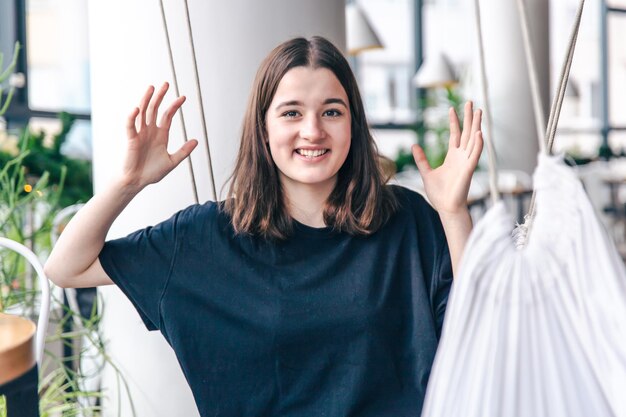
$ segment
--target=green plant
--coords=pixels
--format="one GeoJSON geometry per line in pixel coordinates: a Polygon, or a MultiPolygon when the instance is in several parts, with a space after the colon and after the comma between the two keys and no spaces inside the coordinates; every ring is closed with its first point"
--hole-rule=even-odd
{"type": "MultiPolygon", "coordinates": [[[[0,235],[26,245],[35,252],[51,246],[50,239],[54,210],[58,205],[59,198],[65,174],[65,169],[61,174],[61,182],[56,189],[47,188],[49,176],[46,172],[32,185],[27,181],[25,169],[21,163],[30,152],[24,151],[6,164],[0,171],[0,235]]],[[[26,265],[25,261],[16,253],[9,251],[2,251],[0,259],[0,311],[19,303],[32,303],[35,292],[32,286],[32,271],[26,265]]]]}
{"type": "MultiPolygon", "coordinates": [[[[102,366],[106,363],[112,366],[122,386],[128,391],[126,381],[104,349],[104,344],[98,329],[100,317],[94,305],[91,316],[86,318],[68,308],[61,299],[53,298],[49,323],[52,331],[48,336],[46,343],[80,346],[73,357],[63,357],[47,349],[43,365],[40,371],[40,413],[42,417],[90,415],[99,416],[99,406],[87,404],[85,400],[99,398],[102,394],[98,392],[84,391],[82,382],[91,375],[83,375],[73,369],[87,355],[95,355],[102,366]],[[64,331],[66,322],[79,322],[72,331],[64,331]],[[85,345],[93,347],[90,352],[86,352],[85,345]]],[[[0,235],[26,245],[37,254],[45,256],[51,246],[50,238],[53,225],[53,219],[58,209],[67,170],[61,167],[59,184],[50,187],[49,173],[45,172],[33,183],[29,182],[24,161],[30,154],[30,150],[24,150],[5,164],[0,171],[0,235]]],[[[38,301],[34,276],[25,259],[12,251],[0,249],[0,311],[17,312],[30,318],[37,311],[38,301]]],[[[0,397],[0,417],[6,417],[5,401],[0,397]]]]}
{"type": "MultiPolygon", "coordinates": [[[[420,143],[431,166],[435,168],[441,165],[445,158],[447,152],[449,133],[448,109],[452,106],[459,115],[463,105],[462,100],[456,86],[447,86],[442,89],[429,89],[420,101],[421,114],[420,121],[413,127],[417,138],[421,138],[420,143]]],[[[410,149],[399,149],[395,159],[397,171],[401,171],[409,168],[414,168],[415,164],[410,149]]]]}
{"type": "Polygon", "coordinates": [[[55,188],[61,188],[61,179],[65,176],[65,172],[70,173],[64,179],[63,185],[58,204],[62,207],[68,206],[79,202],[86,202],[92,195],[91,161],[81,160],[68,157],[61,152],[62,146],[65,142],[75,120],[72,115],[63,112],[58,115],[61,122],[61,131],[49,138],[44,131],[34,131],[27,127],[21,130],[18,135],[9,136],[5,134],[6,139],[2,140],[2,135],[0,131],[0,166],[6,165],[11,160],[16,157],[15,151],[22,152],[28,150],[28,154],[23,157],[21,164],[26,170],[27,180],[32,183],[37,181],[44,173],[48,173],[50,187],[55,188]]]}
{"type": "MultiPolygon", "coordinates": [[[[0,116],[4,115],[8,109],[9,105],[10,104],[15,90],[15,86],[10,86],[6,97],[4,103],[2,103],[2,98],[4,91],[3,84],[13,73],[17,64],[17,61],[21,47],[19,43],[20,42],[16,42],[13,55],[12,60],[8,66],[4,71],[0,72],[0,116]]],[[[2,70],[4,62],[4,56],[0,51],[0,71],[2,70]]]]}
{"type": "MultiPolygon", "coordinates": [[[[74,120],[68,113],[60,113],[62,131],[48,140],[44,132],[34,132],[25,127],[19,134],[9,134],[0,122],[0,235],[26,245],[41,258],[45,258],[51,248],[51,234],[54,216],[60,208],[81,201],[86,201],[91,195],[91,166],[89,162],[75,160],[62,154],[61,149],[74,120]]],[[[82,382],[89,376],[74,371],[74,365],[87,355],[97,355],[102,366],[106,363],[110,364],[128,393],[126,382],[113,362],[106,354],[97,325],[100,317],[94,306],[91,316],[86,319],[65,306],[64,301],[53,297],[50,321],[51,334],[47,337],[47,343],[69,344],[81,346],[73,357],[67,358],[46,350],[39,381],[40,413],[42,417],[99,415],[99,406],[89,405],[85,400],[102,396],[99,392],[84,391],[82,382]],[[71,321],[81,324],[69,332],[64,330],[64,324],[71,321]],[[85,350],[85,345],[92,347],[90,353],[85,350]]],[[[33,272],[25,259],[12,251],[0,249],[0,312],[12,311],[31,318],[38,309],[37,291],[33,272]]],[[[0,102],[2,99],[2,83],[9,78],[15,67],[20,44],[16,44],[13,60],[7,69],[0,74],[0,102]]],[[[0,106],[0,118],[8,109],[13,93],[12,87],[0,106]]],[[[7,417],[6,400],[0,395],[0,417],[7,417]]],[[[2,57],[0,53],[0,70],[2,67],[2,57]]]]}

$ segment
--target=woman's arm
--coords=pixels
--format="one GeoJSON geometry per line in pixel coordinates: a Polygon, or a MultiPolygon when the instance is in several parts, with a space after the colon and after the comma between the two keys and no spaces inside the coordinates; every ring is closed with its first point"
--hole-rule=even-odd
{"type": "Polygon", "coordinates": [[[450,123],[450,137],[448,151],[443,164],[435,170],[431,168],[422,149],[417,145],[413,145],[413,155],[417,166],[423,179],[425,190],[429,200],[438,213],[442,222],[449,248],[454,274],[458,273],[458,266],[466,243],[472,228],[472,222],[467,206],[467,197],[472,176],[482,151],[483,143],[481,129],[481,122],[482,114],[480,110],[473,111],[473,103],[469,102],[465,105],[464,125],[462,133],[456,112],[451,108],[449,113],[450,123]]]}
{"type": "Polygon", "coordinates": [[[153,86],[147,90],[138,108],[134,109],[127,121],[127,132],[128,138],[126,155],[122,172],[105,190],[95,196],[74,216],[61,235],[47,261],[44,268],[48,278],[61,287],[89,287],[113,283],[100,264],[98,256],[103,247],[106,236],[113,222],[136,195],[149,184],[158,182],[190,154],[197,144],[195,140],[187,141],[175,154],[168,154],[167,147],[172,118],[184,101],[184,97],[177,98],[164,113],[158,126],[156,122],[159,107],[169,87],[166,82],[155,96],[153,86]]]}

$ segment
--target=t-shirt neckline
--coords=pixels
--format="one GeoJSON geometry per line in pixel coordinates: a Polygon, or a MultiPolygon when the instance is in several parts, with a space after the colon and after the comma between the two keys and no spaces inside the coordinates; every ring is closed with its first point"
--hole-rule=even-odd
{"type": "Polygon", "coordinates": [[[319,227],[314,227],[306,225],[292,218],[295,232],[298,234],[314,237],[330,237],[338,233],[331,226],[319,227]]]}

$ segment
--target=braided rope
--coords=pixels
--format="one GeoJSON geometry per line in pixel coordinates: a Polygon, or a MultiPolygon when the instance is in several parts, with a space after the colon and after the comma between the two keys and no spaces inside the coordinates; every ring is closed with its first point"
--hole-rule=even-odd
{"type": "Polygon", "coordinates": [[[488,168],[491,199],[494,204],[501,199],[497,184],[497,166],[495,148],[493,142],[492,116],[489,98],[487,81],[482,30],[480,8],[479,0],[474,0],[474,12],[477,31],[481,80],[482,93],[484,101],[486,128],[487,126],[487,134],[485,138],[485,142],[487,146],[488,156],[488,168]]]}
{"type": "Polygon", "coordinates": [[[532,49],[530,38],[530,32],[528,20],[527,10],[525,6],[524,0],[517,0],[517,4],[520,18],[523,38],[524,51],[526,56],[526,62],[529,75],[535,117],[535,121],[537,132],[537,138],[541,152],[546,152],[546,143],[544,139],[544,133],[546,129],[546,124],[543,107],[539,91],[538,73],[536,63],[532,49]]]}
{"type": "MultiPolygon", "coordinates": [[[[545,133],[545,145],[541,148],[547,155],[552,153],[558,122],[560,115],[573,59],[584,7],[585,0],[581,0],[578,8],[571,35],[569,41],[566,56],[561,71],[557,93],[553,100],[548,122],[545,133]]],[[[522,227],[526,229],[523,239],[519,243],[522,248],[528,241],[536,211],[536,190],[533,190],[528,213],[525,217],[522,227]]],[[[534,98],[538,101],[539,93],[539,89],[538,85],[531,85],[531,91],[534,98]]],[[[529,31],[527,20],[522,19],[522,26],[525,27],[524,31],[529,31]]],[[[522,0],[518,0],[518,3],[524,11],[521,15],[525,15],[525,5],[522,0]]],[[[530,52],[531,44],[525,45],[528,55],[530,52]]]]}
{"type": "MultiPolygon", "coordinates": [[[[173,53],[170,39],[168,26],[163,3],[163,0],[159,1],[163,27],[165,35],[169,58],[170,66],[173,75],[173,79],[176,97],[180,97],[177,75],[173,57],[173,53]]],[[[187,159],[188,164],[188,168],[192,183],[192,187],[195,203],[199,203],[198,192],[194,171],[191,159],[189,156],[187,159]]],[[[187,143],[188,138],[182,106],[178,112],[180,117],[183,134],[183,140],[187,143]]]]}
{"type": "Polygon", "coordinates": [[[187,24],[188,34],[192,52],[193,63],[196,89],[198,97],[203,133],[203,138],[206,146],[207,158],[213,197],[214,201],[217,201],[217,195],[214,177],[210,147],[209,143],[204,109],[198,69],[197,60],[195,49],[195,45],[192,30],[188,4],[188,0],[185,0],[185,7],[187,24]]]}

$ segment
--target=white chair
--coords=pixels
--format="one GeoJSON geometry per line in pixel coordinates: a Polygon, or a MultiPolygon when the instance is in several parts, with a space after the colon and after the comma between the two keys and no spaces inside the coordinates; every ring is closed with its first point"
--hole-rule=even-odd
{"type": "Polygon", "coordinates": [[[0,237],[0,246],[12,250],[25,258],[33,268],[38,277],[40,293],[38,300],[40,305],[39,314],[36,331],[35,344],[35,354],[36,362],[41,365],[43,357],[46,333],[48,325],[50,310],[50,291],[49,282],[43,271],[43,267],[36,255],[27,247],[17,242],[7,238],[0,237]]]}
{"type": "Polygon", "coordinates": [[[29,319],[12,314],[0,313],[0,392],[5,398],[6,413],[11,416],[39,417],[38,374],[38,369],[41,369],[50,307],[50,293],[49,284],[39,260],[31,250],[19,243],[4,237],[0,237],[0,248],[6,248],[16,252],[27,260],[38,276],[40,291],[37,300],[40,308],[37,327],[29,319]]]}
{"type": "MultiPolygon", "coordinates": [[[[91,375],[78,381],[78,385],[81,391],[90,392],[95,392],[100,391],[101,377],[96,371],[102,367],[102,359],[98,352],[98,347],[93,344],[92,340],[97,338],[97,332],[92,329],[90,335],[85,334],[81,340],[83,350],[79,362],[80,372],[84,375],[91,375]]],[[[51,241],[53,245],[56,243],[61,233],[61,229],[64,222],[80,210],[85,204],[76,204],[67,207],[59,211],[54,218],[51,233],[51,241]]],[[[72,313],[74,328],[80,331],[86,331],[83,321],[78,300],[77,292],[75,288],[65,288],[63,291],[67,300],[68,306],[72,313]]],[[[96,396],[91,397],[79,397],[78,402],[84,407],[93,407],[96,403],[96,396]]],[[[80,417],[85,414],[79,414],[80,417]]]]}

